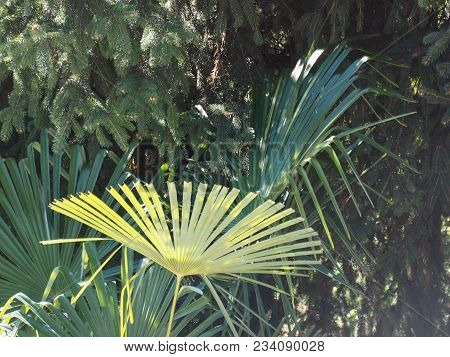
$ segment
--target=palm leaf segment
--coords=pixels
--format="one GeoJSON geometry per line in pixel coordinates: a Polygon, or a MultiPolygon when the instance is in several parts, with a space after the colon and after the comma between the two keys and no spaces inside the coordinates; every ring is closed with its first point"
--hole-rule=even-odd
{"type": "MultiPolygon", "coordinates": [[[[178,276],[251,273],[280,274],[295,274],[299,271],[312,269],[312,265],[319,264],[316,255],[321,253],[320,240],[316,238],[317,234],[312,228],[291,230],[294,226],[301,222],[302,218],[284,219],[295,212],[291,209],[284,209],[284,205],[270,200],[263,203],[241,219],[240,214],[243,210],[257,195],[253,193],[247,194],[240,202],[235,203],[240,190],[215,185],[207,196],[207,184],[199,184],[192,208],[192,183],[184,183],[181,206],[179,205],[175,183],[168,183],[171,219],[167,219],[160,199],[153,185],[137,182],[131,190],[126,184],[120,187],[122,193],[111,187],[109,192],[126,212],[126,216],[122,217],[92,193],[84,194],[57,201],[50,205],[52,209],[96,229],[107,237],[127,246],[152,260],[178,276]]],[[[86,238],[79,241],[88,241],[93,239],[86,238]]]]}

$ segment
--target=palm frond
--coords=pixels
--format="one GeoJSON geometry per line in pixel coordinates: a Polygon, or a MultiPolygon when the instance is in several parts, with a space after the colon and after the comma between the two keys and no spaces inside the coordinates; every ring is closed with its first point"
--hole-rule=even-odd
{"type": "MultiPolygon", "coordinates": [[[[122,274],[122,285],[119,289],[114,281],[88,288],[82,298],[74,306],[65,295],[59,295],[51,302],[35,302],[26,295],[19,293],[12,297],[0,311],[0,333],[17,336],[78,337],[141,337],[164,336],[170,315],[170,307],[175,284],[174,276],[157,265],[144,263],[129,286],[122,274]],[[14,302],[19,304],[11,308],[14,302]],[[107,299],[103,299],[105,292],[107,299]]],[[[174,317],[174,327],[172,331],[173,336],[190,333],[195,336],[201,336],[208,333],[212,330],[218,331],[221,314],[212,312],[209,319],[202,316],[202,312],[207,308],[212,308],[208,298],[189,291],[179,299],[177,312],[174,317]]],[[[76,284],[70,284],[75,295],[78,289],[75,278],[68,273],[67,278],[76,284]]]]}
{"type": "MultiPolygon", "coordinates": [[[[40,143],[29,144],[26,158],[19,160],[0,157],[0,302],[19,292],[37,300],[42,299],[44,291],[53,272],[57,267],[66,267],[81,279],[84,272],[82,262],[82,249],[73,243],[63,246],[43,247],[39,242],[45,240],[82,235],[94,237],[96,233],[92,230],[85,230],[80,223],[66,218],[48,208],[49,202],[75,192],[92,191],[98,181],[101,169],[109,152],[103,150],[99,151],[93,161],[87,160],[83,147],[76,145],[69,151],[51,153],[48,133],[44,129],[41,134],[40,143]]],[[[125,169],[135,147],[134,144],[116,164],[114,172],[109,181],[109,185],[122,184],[130,175],[125,169]]],[[[99,253],[103,256],[112,248],[111,242],[99,246],[99,253]]]]}
{"type": "Polygon", "coordinates": [[[311,215],[317,215],[331,247],[335,247],[325,210],[333,212],[340,222],[348,239],[350,239],[350,233],[337,200],[331,179],[336,172],[341,179],[340,184],[349,195],[359,210],[351,185],[355,178],[367,197],[371,201],[368,190],[364,184],[353,160],[355,148],[363,144],[369,145],[413,170],[416,170],[404,160],[373,140],[369,134],[374,127],[414,114],[408,113],[392,116],[354,128],[346,128],[340,121],[351,106],[369,93],[399,97],[396,93],[378,88],[358,88],[355,84],[358,77],[358,71],[368,58],[364,56],[343,68],[351,50],[340,44],[320,63],[324,50],[313,51],[308,57],[299,61],[292,72],[283,74],[275,87],[271,78],[267,78],[262,84],[253,90],[253,109],[252,120],[255,131],[255,145],[249,149],[249,166],[248,175],[242,174],[242,168],[231,160],[230,165],[233,170],[234,185],[244,191],[259,191],[261,199],[276,199],[287,194],[294,195],[298,209],[307,224],[312,223],[311,215]],[[312,210],[304,209],[308,201],[312,203],[312,210]],[[350,145],[344,146],[347,141],[350,145]]]}
{"type": "MultiPolygon", "coordinates": [[[[126,184],[120,187],[122,194],[113,188],[108,189],[110,193],[135,223],[136,229],[93,193],[84,194],[53,202],[50,206],[53,210],[81,222],[152,260],[178,276],[244,273],[289,274],[320,263],[314,256],[321,253],[319,239],[309,239],[318,236],[312,228],[298,229],[288,232],[281,232],[300,223],[302,218],[293,218],[280,223],[281,220],[294,213],[293,209],[283,209],[285,205],[269,200],[264,202],[243,218],[234,223],[245,207],[258,196],[251,192],[230,210],[239,194],[239,190],[215,185],[207,196],[207,184],[200,184],[192,207],[192,183],[184,183],[181,213],[179,207],[175,183],[168,183],[170,203],[170,230],[159,196],[152,184],[135,183],[133,192],[126,184]]],[[[57,241],[43,241],[44,244],[61,243],[57,241]]],[[[83,243],[89,240],[82,238],[83,243]]]]}
{"type": "MultiPolygon", "coordinates": [[[[143,255],[176,275],[176,282],[167,332],[168,337],[171,333],[181,281],[184,276],[199,275],[208,287],[234,336],[238,335],[236,326],[246,327],[241,322],[232,319],[210,279],[213,275],[256,274],[296,275],[303,270],[310,270],[321,263],[316,256],[322,252],[320,240],[314,239],[317,235],[313,229],[309,228],[291,230],[303,220],[299,218],[283,219],[295,212],[292,208],[285,209],[283,204],[268,200],[243,217],[241,213],[258,195],[250,192],[240,202],[235,203],[240,191],[215,185],[207,196],[207,184],[200,184],[192,206],[192,183],[184,183],[181,207],[179,205],[175,183],[168,183],[170,206],[170,219],[166,218],[163,205],[153,185],[136,182],[132,188],[125,184],[120,187],[121,193],[112,187],[108,191],[124,211],[123,215],[131,218],[131,224],[92,193],[84,194],[53,202],[50,206],[54,211],[61,213],[96,230],[106,236],[143,255]]],[[[76,302],[90,284],[86,284],[72,301],[76,302]]],[[[105,261],[95,272],[89,282],[95,279],[107,261],[105,261]]],[[[43,242],[43,244],[61,243],[61,240],[43,242]]],[[[81,238],[80,242],[87,242],[87,238],[81,238]]]]}

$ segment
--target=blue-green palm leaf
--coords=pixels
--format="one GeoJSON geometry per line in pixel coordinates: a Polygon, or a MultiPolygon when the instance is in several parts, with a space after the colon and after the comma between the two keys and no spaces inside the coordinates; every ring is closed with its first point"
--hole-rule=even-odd
{"type": "MultiPolygon", "coordinates": [[[[81,224],[52,211],[48,206],[51,201],[78,192],[92,191],[95,187],[107,157],[114,157],[116,160],[114,172],[109,181],[109,186],[123,183],[131,175],[125,169],[136,145],[132,145],[120,160],[110,154],[105,150],[99,151],[93,160],[87,160],[83,146],[75,145],[69,150],[51,153],[48,133],[45,129],[41,134],[40,142],[29,144],[25,159],[0,158],[0,302],[20,292],[38,301],[42,298],[52,273],[58,267],[65,267],[81,280],[83,274],[82,249],[79,245],[71,244],[61,246],[43,247],[39,241],[78,235],[94,236],[96,232],[84,229],[81,224]]],[[[111,249],[112,245],[108,243],[99,246],[99,254],[104,255],[111,249]]],[[[55,284],[59,285],[59,279],[55,284]]]]}

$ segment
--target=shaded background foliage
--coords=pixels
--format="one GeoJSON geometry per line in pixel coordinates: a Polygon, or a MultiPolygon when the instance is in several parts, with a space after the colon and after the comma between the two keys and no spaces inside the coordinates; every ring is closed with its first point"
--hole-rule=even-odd
{"type": "MultiPolygon", "coordinates": [[[[168,178],[179,178],[180,166],[186,175],[200,168],[219,173],[225,167],[221,157],[210,158],[206,150],[212,142],[231,142],[229,149],[245,158],[245,148],[252,135],[248,120],[249,87],[262,81],[265,75],[293,66],[312,45],[329,47],[345,39],[351,39],[355,58],[367,53],[374,58],[361,74],[368,78],[380,78],[403,95],[414,98],[416,103],[407,103],[386,97],[370,104],[380,114],[417,111],[418,115],[401,125],[380,127],[373,133],[376,139],[417,167],[421,174],[409,171],[391,160],[384,160],[373,169],[365,180],[383,196],[374,196],[375,209],[365,202],[360,219],[346,196],[338,197],[352,228],[369,253],[361,256],[371,271],[363,271],[336,247],[337,258],[350,281],[361,293],[356,293],[322,275],[302,281],[297,299],[306,324],[312,323],[326,335],[440,335],[448,333],[448,142],[450,54],[449,5],[447,1],[417,0],[264,1],[242,0],[184,1],[17,1],[9,0],[0,4],[0,92],[1,156],[24,157],[26,144],[36,139],[40,128],[49,127],[56,139],[55,151],[67,143],[81,142],[93,156],[103,146],[123,151],[132,138],[153,143],[159,156],[149,169],[168,178]]],[[[364,101],[354,105],[344,118],[346,125],[356,126],[366,122],[373,113],[364,101]]],[[[373,162],[373,151],[366,146],[358,152],[357,163],[362,168],[373,162]]],[[[272,315],[281,320],[279,304],[270,293],[265,297],[272,306],[272,315]]]]}

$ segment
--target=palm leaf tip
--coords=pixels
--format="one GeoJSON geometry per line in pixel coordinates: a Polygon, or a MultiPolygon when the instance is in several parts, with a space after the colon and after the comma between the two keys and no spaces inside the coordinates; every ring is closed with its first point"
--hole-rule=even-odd
{"type": "MultiPolygon", "coordinates": [[[[168,184],[169,209],[165,211],[158,194],[152,184],[136,182],[132,188],[122,184],[119,189],[109,188],[109,192],[120,206],[123,212],[115,211],[93,193],[83,194],[52,202],[51,209],[68,216],[95,229],[105,237],[113,239],[145,256],[178,276],[197,275],[234,274],[259,273],[264,274],[295,274],[302,270],[311,270],[311,266],[319,264],[316,256],[322,253],[321,244],[316,232],[310,228],[297,228],[302,218],[289,218],[294,212],[292,208],[285,209],[284,205],[269,200],[261,204],[244,216],[244,209],[258,194],[248,193],[242,200],[238,200],[239,190],[216,185],[207,194],[207,184],[200,184],[194,197],[191,183],[184,183],[180,202],[174,182],[168,184]]],[[[87,242],[86,237],[79,241],[87,242]]]]}

